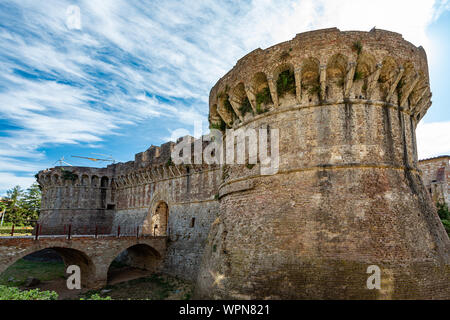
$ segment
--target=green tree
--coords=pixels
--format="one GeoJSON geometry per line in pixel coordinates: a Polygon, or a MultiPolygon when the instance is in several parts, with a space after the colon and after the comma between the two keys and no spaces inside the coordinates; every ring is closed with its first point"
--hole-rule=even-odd
{"type": "Polygon", "coordinates": [[[20,186],[16,186],[11,189],[7,191],[7,195],[5,199],[7,204],[5,216],[5,221],[17,225],[22,225],[24,219],[23,200],[24,192],[20,186]]]}
{"type": "Polygon", "coordinates": [[[438,214],[441,219],[442,220],[446,220],[450,219],[450,214],[448,206],[445,202],[439,202],[436,204],[437,208],[438,214]]]}
{"type": "Polygon", "coordinates": [[[27,191],[22,190],[20,186],[16,186],[11,189],[7,191],[7,195],[4,200],[4,202],[6,205],[5,222],[16,225],[30,225],[32,220],[37,220],[39,216],[40,203],[41,199],[41,192],[38,184],[34,183],[31,187],[26,190],[27,191]]]}
{"type": "Polygon", "coordinates": [[[449,235],[450,237],[450,212],[448,206],[445,202],[438,202],[436,205],[438,214],[444,226],[444,227],[449,235]]]}
{"type": "Polygon", "coordinates": [[[35,182],[31,187],[27,189],[27,191],[24,196],[23,202],[23,206],[26,212],[26,220],[27,220],[26,224],[30,224],[31,219],[32,220],[37,220],[39,216],[41,203],[41,191],[39,185],[35,182]]]}

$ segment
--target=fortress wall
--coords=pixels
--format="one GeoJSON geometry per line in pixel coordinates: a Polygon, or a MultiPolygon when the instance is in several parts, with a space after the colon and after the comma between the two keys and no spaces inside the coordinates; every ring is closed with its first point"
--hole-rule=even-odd
{"type": "Polygon", "coordinates": [[[258,49],[239,60],[234,68],[218,81],[210,93],[210,123],[213,128],[253,129],[266,128],[279,130],[280,169],[273,175],[262,176],[260,166],[228,165],[223,168],[226,174],[219,188],[220,216],[210,231],[197,281],[196,296],[220,299],[372,299],[449,297],[450,270],[449,240],[419,176],[415,135],[415,127],[431,104],[426,56],[423,48],[414,46],[395,33],[375,29],[369,32],[342,32],[334,28],[300,34],[291,40],[263,50],[258,49]],[[378,265],[381,269],[383,290],[371,291],[366,286],[368,265],[378,265]],[[279,89],[288,82],[279,82],[280,75],[287,72],[295,87],[284,92],[279,89]],[[251,110],[245,108],[246,98],[251,103],[251,110]]]}
{"type": "MultiPolygon", "coordinates": [[[[78,178],[63,180],[61,168],[53,168],[39,173],[39,181],[43,190],[41,215],[38,223],[43,224],[42,234],[60,234],[71,225],[72,234],[93,234],[97,225],[99,233],[117,234],[119,225],[121,235],[135,235],[138,227],[140,234],[168,235],[168,246],[164,264],[164,271],[186,279],[195,280],[205,242],[211,224],[217,216],[218,204],[216,197],[219,181],[220,168],[197,165],[187,166],[175,166],[169,163],[171,143],[161,147],[151,147],[152,157],[148,156],[150,150],[136,155],[136,160],[100,168],[64,167],[63,170],[76,174],[78,178]],[[156,205],[161,202],[167,203],[168,209],[168,223],[166,229],[161,231],[161,221],[155,222],[156,205]],[[102,177],[108,177],[108,185],[101,186],[102,177]],[[153,229],[156,223],[160,224],[158,229],[153,229]],[[154,152],[160,148],[164,151],[154,152]]],[[[66,178],[73,177],[66,174],[66,178]]]]}
{"type": "Polygon", "coordinates": [[[421,171],[422,178],[426,188],[430,194],[430,195],[434,204],[435,203],[442,201],[446,202],[450,207],[450,156],[442,156],[434,158],[421,160],[418,165],[421,171]]]}
{"type": "Polygon", "coordinates": [[[41,212],[39,220],[41,227],[41,234],[62,234],[64,230],[68,231],[70,224],[72,234],[84,234],[88,233],[93,234],[97,226],[99,233],[109,233],[111,229],[111,223],[113,219],[113,210],[108,208],[108,204],[111,204],[111,182],[113,175],[113,171],[105,168],[71,167],[56,167],[39,172],[38,177],[38,181],[42,190],[41,212]]]}
{"type": "MultiPolygon", "coordinates": [[[[219,169],[192,166],[188,173],[185,167],[181,168],[184,170],[180,176],[167,177],[163,175],[148,181],[144,180],[130,181],[132,184],[118,185],[115,191],[117,207],[112,224],[112,229],[116,231],[118,226],[121,225],[121,232],[135,232],[135,227],[139,226],[142,233],[158,235],[162,230],[154,229],[155,206],[162,201],[168,205],[168,223],[167,227],[168,245],[164,263],[164,271],[185,279],[192,280],[196,278],[205,242],[208,235],[210,226],[216,217],[218,210],[218,203],[215,197],[218,186],[218,175],[219,169]]],[[[173,166],[164,166],[164,170],[169,171],[169,167],[174,171],[178,170],[173,166]]],[[[125,173],[117,171],[119,177],[125,173]]]]}

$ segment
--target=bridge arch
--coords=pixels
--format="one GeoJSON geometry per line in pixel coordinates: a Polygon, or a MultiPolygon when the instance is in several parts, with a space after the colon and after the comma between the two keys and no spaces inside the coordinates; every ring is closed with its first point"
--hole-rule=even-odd
{"type": "Polygon", "coordinates": [[[96,268],[95,264],[89,256],[84,252],[78,249],[68,247],[48,245],[49,246],[40,246],[38,247],[32,246],[15,254],[7,261],[2,263],[0,267],[0,275],[16,263],[21,259],[32,254],[40,252],[47,249],[51,249],[59,255],[63,261],[66,270],[68,266],[72,265],[76,265],[80,267],[81,275],[81,283],[83,287],[91,287],[95,282],[96,268]]]}
{"type": "MultiPolygon", "coordinates": [[[[107,275],[107,283],[120,278],[124,274],[128,273],[132,278],[136,278],[152,274],[158,271],[162,263],[163,258],[160,252],[148,244],[142,243],[138,243],[124,248],[114,257],[109,261],[107,275]]],[[[127,280],[131,280],[129,277],[127,280]]]]}

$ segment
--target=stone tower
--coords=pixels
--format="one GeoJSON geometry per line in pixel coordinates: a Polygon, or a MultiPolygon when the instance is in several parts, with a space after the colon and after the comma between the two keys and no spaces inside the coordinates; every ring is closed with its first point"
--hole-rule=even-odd
{"type": "Polygon", "coordinates": [[[335,28],[298,34],[294,39],[263,50],[257,49],[239,60],[234,68],[218,81],[210,93],[210,123],[212,128],[267,128],[279,130],[279,171],[272,175],[261,175],[259,166],[225,165],[218,194],[220,205],[219,216],[211,227],[197,281],[196,295],[201,298],[236,299],[385,299],[408,298],[450,298],[450,242],[420,177],[417,165],[415,127],[431,105],[427,59],[424,49],[405,41],[400,34],[374,29],[369,32],[342,32],[335,28]],[[367,288],[368,268],[372,264],[381,269],[381,290],[367,288]]]}

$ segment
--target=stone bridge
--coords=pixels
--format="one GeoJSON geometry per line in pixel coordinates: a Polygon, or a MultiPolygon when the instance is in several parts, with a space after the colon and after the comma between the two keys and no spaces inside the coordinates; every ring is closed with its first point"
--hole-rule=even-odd
{"type": "Polygon", "coordinates": [[[106,285],[108,277],[108,270],[111,264],[118,255],[127,250],[127,264],[134,267],[154,272],[158,271],[162,265],[166,250],[166,237],[162,236],[123,236],[119,237],[110,235],[88,236],[73,236],[69,239],[65,235],[59,236],[41,236],[37,239],[31,236],[17,237],[0,237],[0,274],[21,258],[38,251],[49,248],[55,250],[62,258],[66,266],[73,265],[78,265],[81,270],[81,278],[82,286],[90,288],[99,288],[106,285]]]}

